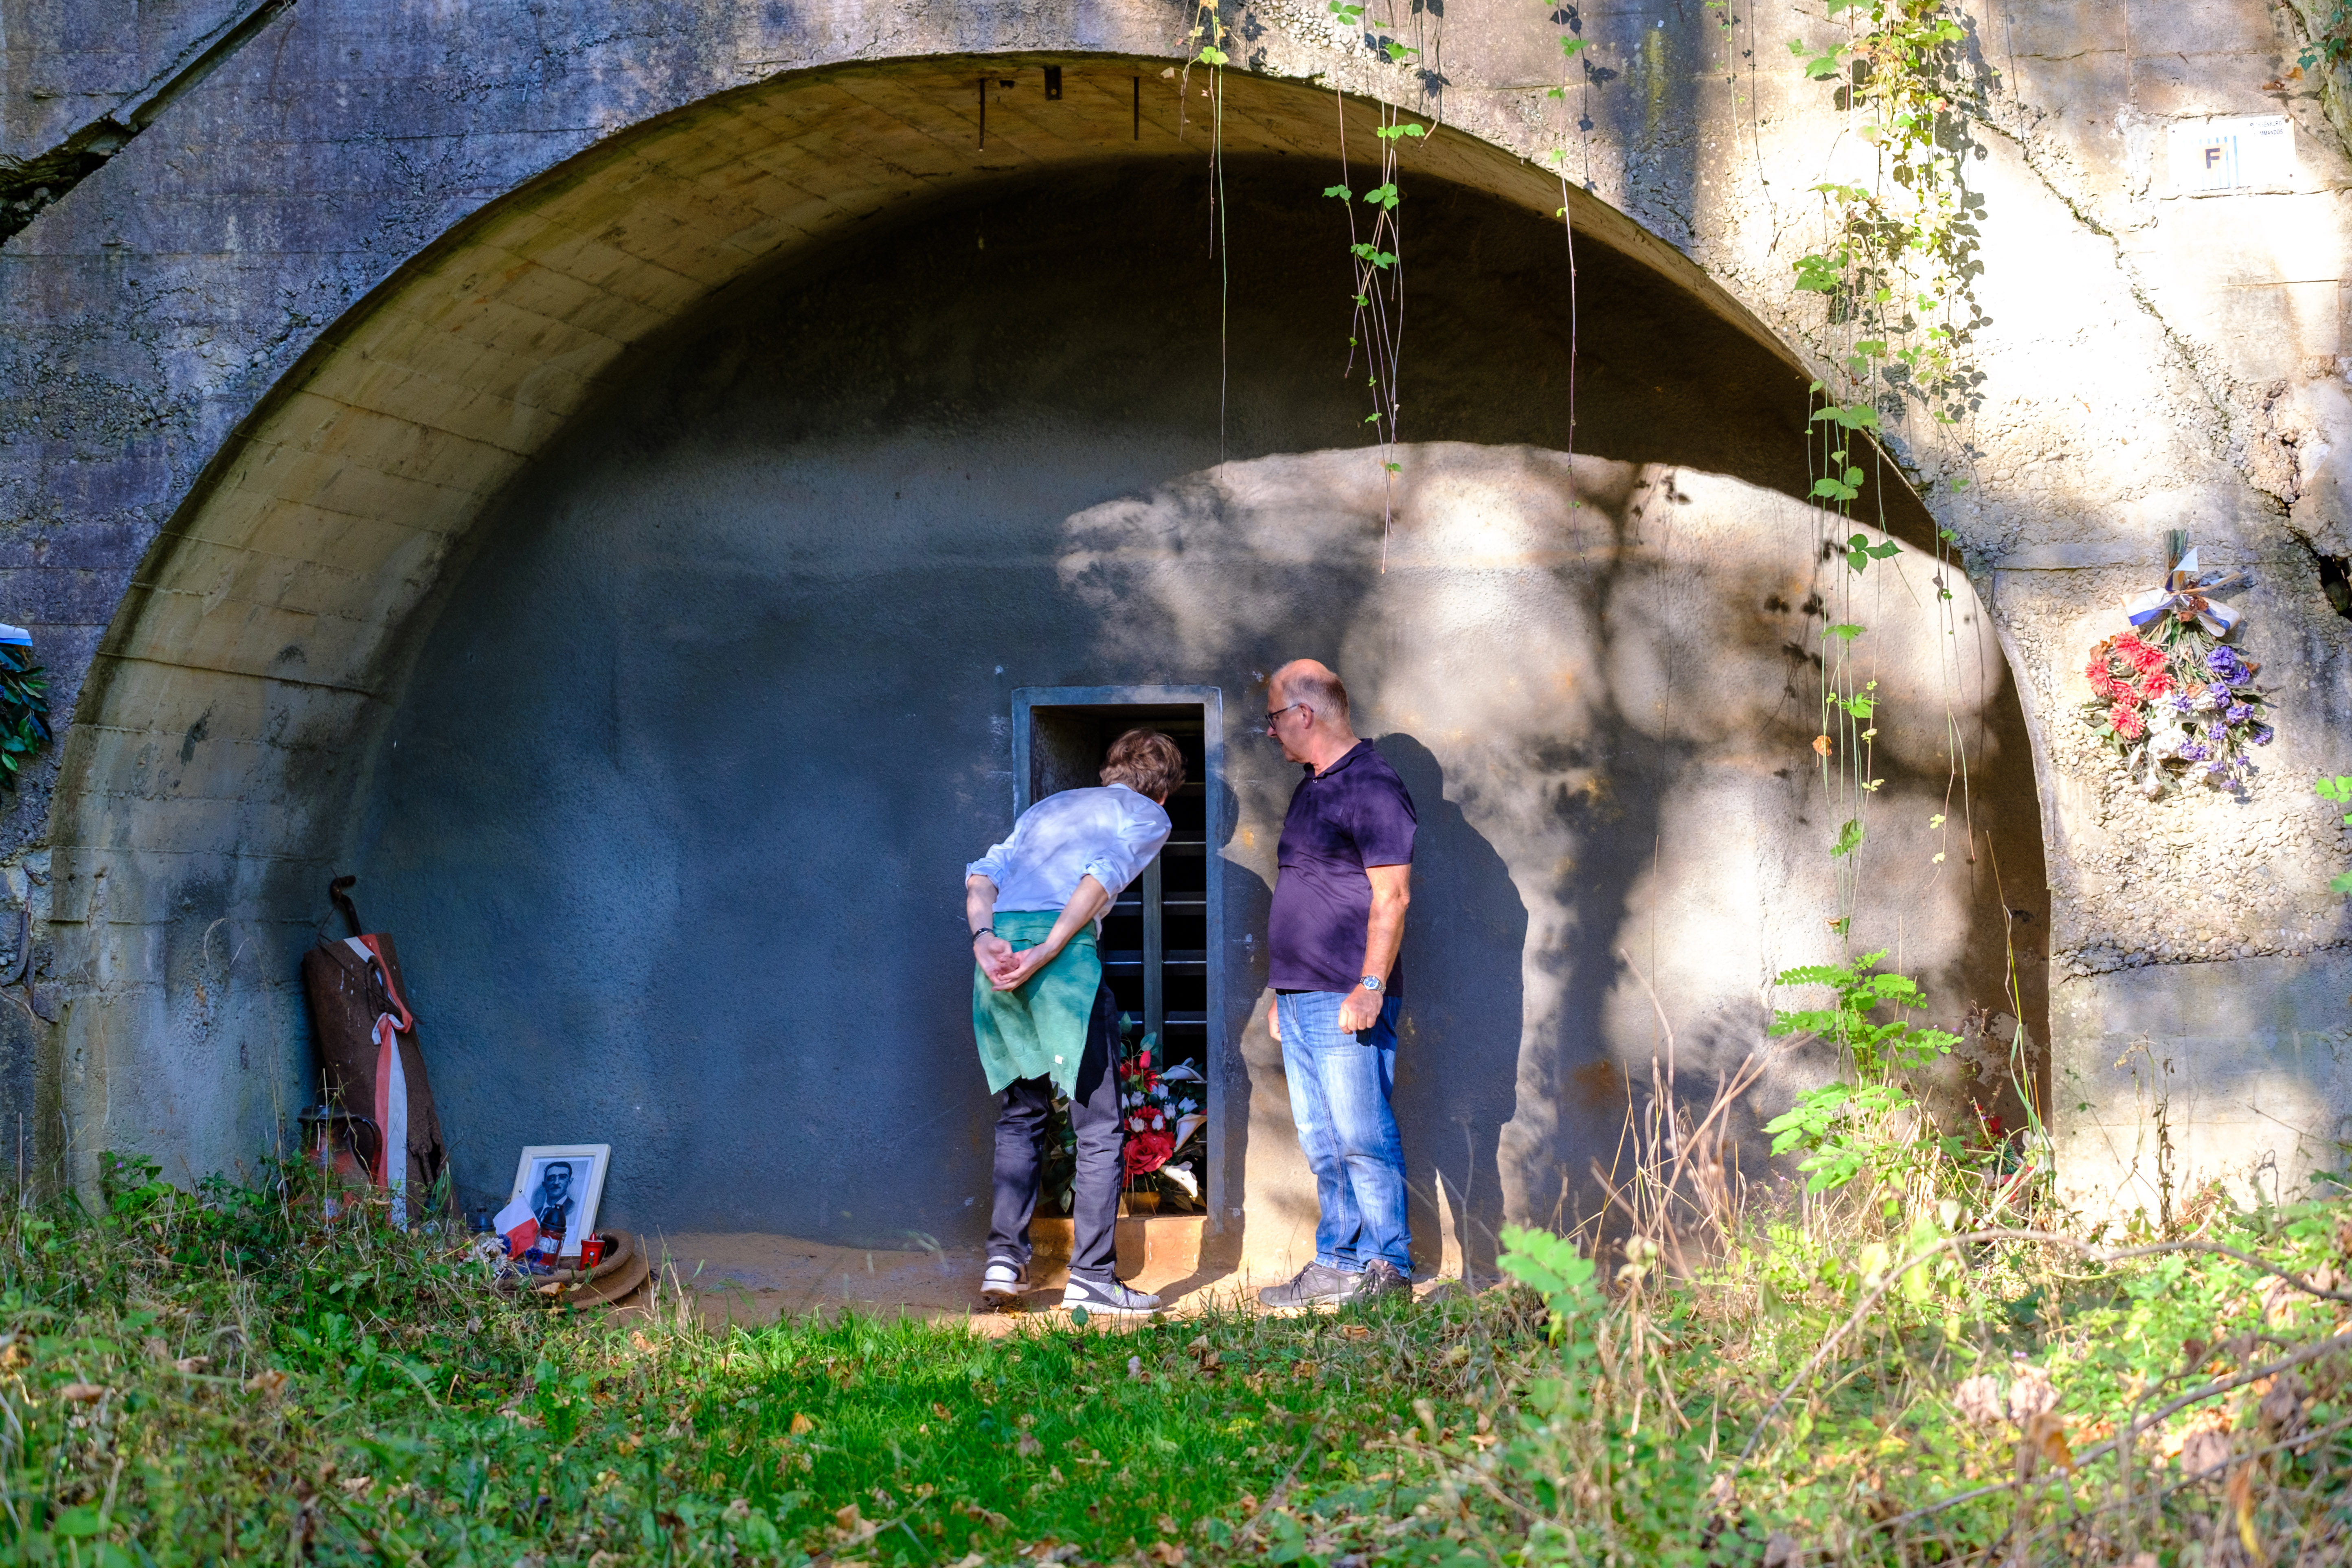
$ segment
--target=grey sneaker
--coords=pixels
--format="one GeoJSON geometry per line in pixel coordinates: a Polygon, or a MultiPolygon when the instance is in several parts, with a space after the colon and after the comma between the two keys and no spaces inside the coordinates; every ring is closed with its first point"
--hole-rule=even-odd
{"type": "Polygon", "coordinates": [[[1072,1279],[1066,1283],[1061,1305],[1066,1309],[1083,1307],[1089,1312],[1116,1316],[1150,1316],[1161,1310],[1161,1299],[1157,1295],[1134,1290],[1116,1280],[1101,1282],[1072,1279]]]}
{"type": "Polygon", "coordinates": [[[1351,1301],[1363,1302],[1385,1296],[1401,1294],[1410,1299],[1412,1288],[1410,1276],[1384,1259],[1373,1259],[1359,1278],[1360,1283],[1350,1298],[1351,1301]]]}
{"type": "Polygon", "coordinates": [[[1338,1305],[1354,1298],[1365,1276],[1342,1272],[1311,1261],[1290,1282],[1260,1289],[1257,1296],[1262,1304],[1269,1308],[1283,1309],[1338,1305]]]}
{"type": "Polygon", "coordinates": [[[981,1294],[985,1300],[996,1305],[1020,1299],[1028,1286],[1028,1275],[1025,1267],[1009,1258],[991,1258],[984,1270],[981,1294]]]}

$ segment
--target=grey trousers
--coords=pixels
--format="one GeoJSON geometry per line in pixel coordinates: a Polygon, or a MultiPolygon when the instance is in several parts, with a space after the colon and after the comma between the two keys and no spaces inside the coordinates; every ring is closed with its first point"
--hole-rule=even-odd
{"type": "MultiPolygon", "coordinates": [[[[1106,985],[1097,991],[1070,1104],[1070,1118],[1076,1139],[1071,1277],[1096,1284],[1115,1280],[1117,1216],[1123,1163],[1123,1135],[1116,1070],[1118,1012],[1112,992],[1106,985]]],[[[1033,1254],[1028,1231],[1039,1193],[1054,1089],[1050,1079],[1039,1077],[1013,1081],[999,1095],[989,1259],[1011,1259],[1025,1268],[1033,1254]]]]}

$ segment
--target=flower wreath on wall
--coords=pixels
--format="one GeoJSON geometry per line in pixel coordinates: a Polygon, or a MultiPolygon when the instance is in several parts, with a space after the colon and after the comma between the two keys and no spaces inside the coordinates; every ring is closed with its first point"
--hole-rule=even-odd
{"type": "Polygon", "coordinates": [[[2125,606],[2133,629],[2095,646],[2085,673],[2095,696],[2083,709],[2087,724],[2119,760],[2128,779],[2151,799],[2192,780],[2218,789],[2241,786],[2248,780],[2250,748],[2268,744],[2275,731],[2266,721],[2267,698],[2251,683],[2260,667],[2226,642],[2242,623],[2241,614],[2210,597],[2245,587],[2250,581],[2243,574],[2200,573],[2196,551],[2180,552],[2177,534],[2168,555],[2176,561],[2163,586],[2136,595],[2125,606]]]}

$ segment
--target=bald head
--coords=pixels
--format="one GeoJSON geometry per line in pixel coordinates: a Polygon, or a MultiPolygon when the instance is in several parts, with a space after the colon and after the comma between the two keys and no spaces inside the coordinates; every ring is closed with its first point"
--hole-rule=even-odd
{"type": "Polygon", "coordinates": [[[1314,659],[1297,659],[1279,668],[1269,683],[1269,689],[1277,694],[1277,704],[1298,703],[1313,709],[1318,722],[1328,720],[1346,721],[1349,714],[1349,696],[1339,676],[1328,667],[1314,659]]]}
{"type": "Polygon", "coordinates": [[[1313,659],[1298,659],[1282,666],[1268,683],[1268,731],[1280,742],[1286,759],[1311,765],[1319,773],[1349,752],[1358,743],[1350,724],[1349,700],[1345,687],[1333,670],[1313,659]]]}

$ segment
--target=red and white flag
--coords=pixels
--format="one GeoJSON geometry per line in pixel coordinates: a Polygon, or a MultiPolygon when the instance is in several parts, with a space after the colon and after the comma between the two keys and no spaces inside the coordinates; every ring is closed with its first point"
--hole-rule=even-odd
{"type": "Polygon", "coordinates": [[[383,962],[378,936],[373,933],[346,938],[344,944],[370,966],[397,1013],[379,1015],[371,1031],[378,1048],[374,1113],[383,1142],[374,1173],[376,1185],[390,1189],[392,1223],[405,1226],[408,1166],[408,1096],[404,1066],[398,1046],[398,1034],[414,1030],[416,1022],[392,978],[390,967],[383,962]]]}
{"type": "Polygon", "coordinates": [[[525,1197],[518,1196],[493,1218],[493,1228],[504,1238],[509,1258],[520,1258],[535,1245],[541,1235],[536,1217],[525,1197]]]}

